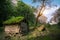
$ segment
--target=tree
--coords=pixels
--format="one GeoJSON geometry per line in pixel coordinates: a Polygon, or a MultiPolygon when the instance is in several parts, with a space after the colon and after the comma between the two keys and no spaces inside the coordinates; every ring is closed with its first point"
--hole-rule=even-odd
{"type": "Polygon", "coordinates": [[[33,13],[34,9],[30,6],[21,1],[18,1],[16,9],[18,10],[14,12],[18,13],[15,15],[18,16],[24,16],[24,17],[29,24],[29,25],[34,23],[35,18],[33,13]]]}
{"type": "Polygon", "coordinates": [[[36,25],[38,21],[38,18],[43,14],[41,13],[45,10],[46,4],[47,6],[50,2],[50,0],[33,0],[33,2],[40,2],[41,5],[40,8],[37,13],[38,13],[37,17],[36,18],[36,25]]]}
{"type": "Polygon", "coordinates": [[[0,25],[2,25],[3,20],[5,20],[7,15],[7,11],[5,10],[7,10],[6,5],[6,0],[0,0],[0,25]]]}
{"type": "Polygon", "coordinates": [[[16,16],[14,17],[19,16],[24,16],[24,17],[28,23],[29,21],[30,25],[32,23],[34,23],[34,16],[33,12],[34,10],[28,5],[21,1],[17,1],[17,5],[15,5],[17,6],[13,5],[12,0],[1,0],[0,3],[0,10],[1,8],[0,13],[0,21],[1,25],[3,22],[4,21],[12,17],[12,16],[16,16]]]}
{"type": "Polygon", "coordinates": [[[0,0],[0,25],[2,25],[3,21],[7,19],[7,15],[8,16],[12,13],[12,9],[11,0],[0,0]]]}

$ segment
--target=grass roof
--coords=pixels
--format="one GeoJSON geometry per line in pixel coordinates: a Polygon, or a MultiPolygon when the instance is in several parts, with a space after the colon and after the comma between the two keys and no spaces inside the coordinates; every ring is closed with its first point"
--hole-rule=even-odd
{"type": "Polygon", "coordinates": [[[18,17],[13,17],[3,22],[3,24],[11,24],[18,23],[24,19],[24,17],[20,16],[18,17]]]}

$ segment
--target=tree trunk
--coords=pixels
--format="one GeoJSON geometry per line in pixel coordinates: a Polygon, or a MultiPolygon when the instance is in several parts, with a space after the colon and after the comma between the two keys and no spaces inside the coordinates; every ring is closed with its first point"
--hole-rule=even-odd
{"type": "Polygon", "coordinates": [[[37,27],[38,19],[42,14],[45,9],[45,6],[43,2],[42,5],[39,11],[38,10],[38,14],[36,20],[36,25],[37,27]]]}

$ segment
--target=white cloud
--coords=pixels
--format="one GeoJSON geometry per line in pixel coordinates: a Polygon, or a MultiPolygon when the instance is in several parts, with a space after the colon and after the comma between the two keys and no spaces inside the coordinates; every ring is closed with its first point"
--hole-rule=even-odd
{"type": "Polygon", "coordinates": [[[51,19],[52,15],[59,7],[60,6],[54,7],[56,6],[48,7],[48,5],[43,13],[43,15],[44,15],[48,18],[47,22],[48,21],[51,19]]]}

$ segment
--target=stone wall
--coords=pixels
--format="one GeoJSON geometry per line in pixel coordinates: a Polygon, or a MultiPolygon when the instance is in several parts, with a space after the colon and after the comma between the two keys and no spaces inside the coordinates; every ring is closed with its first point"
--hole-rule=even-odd
{"type": "Polygon", "coordinates": [[[6,25],[5,28],[5,30],[4,30],[6,34],[11,36],[12,35],[18,33],[19,33],[20,27],[19,29],[19,25],[6,25]]]}

